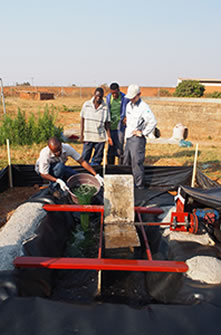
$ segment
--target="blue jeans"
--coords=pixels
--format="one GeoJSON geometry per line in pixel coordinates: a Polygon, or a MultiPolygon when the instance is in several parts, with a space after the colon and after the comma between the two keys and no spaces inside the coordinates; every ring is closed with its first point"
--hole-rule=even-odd
{"type": "Polygon", "coordinates": [[[82,156],[85,161],[89,162],[90,160],[91,159],[91,166],[92,164],[93,166],[100,165],[102,162],[103,158],[103,154],[104,150],[105,142],[84,142],[82,156]],[[91,157],[93,148],[94,149],[94,153],[92,159],[91,158],[91,157]]]}
{"type": "MultiPolygon", "coordinates": [[[[68,178],[77,173],[77,172],[70,167],[71,166],[67,166],[63,163],[61,162],[51,163],[49,170],[49,174],[57,178],[59,178],[65,181],[67,181],[68,178]]],[[[57,184],[58,183],[50,182],[50,187],[55,188],[56,188],[57,184]]]]}

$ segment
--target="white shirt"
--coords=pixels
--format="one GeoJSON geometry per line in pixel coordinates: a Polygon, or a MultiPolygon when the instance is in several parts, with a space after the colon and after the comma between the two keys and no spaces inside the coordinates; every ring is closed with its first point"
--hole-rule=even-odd
{"type": "Polygon", "coordinates": [[[156,126],[157,122],[154,115],[150,109],[150,108],[141,98],[137,103],[133,104],[129,102],[126,107],[126,127],[125,138],[129,138],[133,136],[133,131],[136,130],[140,130],[144,136],[148,136],[153,130],[156,126]]]}
{"type": "Polygon", "coordinates": [[[65,163],[70,155],[73,159],[77,161],[80,159],[81,155],[74,149],[68,144],[62,143],[62,151],[60,156],[56,157],[51,151],[48,146],[42,149],[41,151],[38,159],[35,166],[35,170],[39,175],[39,173],[44,174],[49,174],[50,164],[54,163],[59,162],[65,163]]]}
{"type": "Polygon", "coordinates": [[[105,122],[110,122],[110,113],[107,108],[106,104],[103,101],[97,109],[96,109],[93,102],[94,98],[94,97],[90,100],[85,102],[82,108],[80,115],[84,120],[84,142],[104,142],[107,140],[107,136],[105,128],[105,122]]]}

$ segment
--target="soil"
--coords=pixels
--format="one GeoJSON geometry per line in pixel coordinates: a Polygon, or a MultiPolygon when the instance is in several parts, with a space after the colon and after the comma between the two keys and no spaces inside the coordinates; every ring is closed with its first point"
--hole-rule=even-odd
{"type": "Polygon", "coordinates": [[[39,189],[37,185],[32,187],[14,187],[9,189],[2,193],[0,193],[0,227],[1,227],[9,220],[11,216],[18,206],[27,201],[33,194],[37,193],[38,189],[39,189]]]}

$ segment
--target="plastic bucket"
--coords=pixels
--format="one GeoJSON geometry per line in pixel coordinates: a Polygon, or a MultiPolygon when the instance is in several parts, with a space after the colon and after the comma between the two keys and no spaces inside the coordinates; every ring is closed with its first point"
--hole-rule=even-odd
{"type": "MultiPolygon", "coordinates": [[[[98,181],[93,175],[86,173],[79,173],[72,176],[67,180],[67,184],[70,189],[77,187],[78,187],[83,184],[84,184],[95,187],[97,190],[95,194],[94,193],[93,198],[97,195],[100,190],[101,187],[99,182],[98,181]]],[[[71,196],[72,200],[75,204],[79,204],[78,200],[76,196],[76,195],[71,192],[69,192],[71,196]]]]}

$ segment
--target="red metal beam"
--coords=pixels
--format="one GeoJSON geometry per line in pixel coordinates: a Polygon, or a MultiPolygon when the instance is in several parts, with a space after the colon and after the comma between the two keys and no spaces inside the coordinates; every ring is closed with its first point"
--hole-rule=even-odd
{"type": "Polygon", "coordinates": [[[63,204],[45,204],[44,206],[43,204],[43,209],[47,211],[63,211],[68,212],[66,211],[75,212],[99,212],[103,213],[104,211],[104,206],[100,205],[81,205],[63,204]]]}
{"type": "Polygon", "coordinates": [[[164,213],[164,212],[161,208],[157,207],[141,207],[137,206],[139,207],[134,207],[134,209],[136,212],[143,213],[152,214],[156,214],[156,215],[164,213]]]}
{"type": "MultiPolygon", "coordinates": [[[[144,240],[145,245],[146,249],[147,259],[151,261],[152,261],[152,255],[148,241],[147,236],[147,235],[143,226],[142,224],[141,227],[140,226],[144,240]]],[[[142,223],[142,220],[141,215],[139,212],[137,213],[140,223],[142,223]]]]}
{"type": "Polygon", "coordinates": [[[17,267],[34,268],[64,269],[106,270],[133,271],[138,271],[165,272],[175,272],[180,273],[185,272],[189,269],[185,262],[177,261],[169,261],[137,260],[115,259],[108,259],[86,258],[61,258],[39,257],[16,257],[13,264],[17,267]]]}
{"type": "MultiPolygon", "coordinates": [[[[58,204],[45,204],[44,206],[43,204],[43,209],[47,211],[65,211],[82,212],[80,211],[89,212],[104,212],[104,206],[102,205],[86,205],[58,204]]],[[[163,210],[157,207],[148,207],[150,208],[142,207],[134,207],[134,210],[137,212],[141,213],[158,214],[162,214],[163,212],[163,210]]]]}

